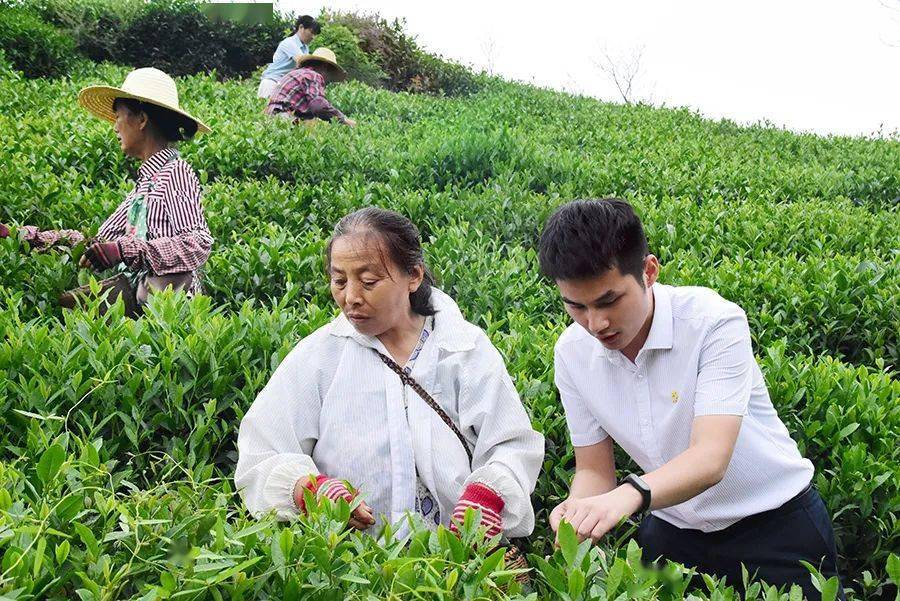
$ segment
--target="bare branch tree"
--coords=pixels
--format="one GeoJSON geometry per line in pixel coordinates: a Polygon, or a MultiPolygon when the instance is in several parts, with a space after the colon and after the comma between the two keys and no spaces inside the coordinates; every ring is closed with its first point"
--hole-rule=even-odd
{"type": "Polygon", "coordinates": [[[497,48],[496,46],[496,42],[493,35],[488,35],[481,43],[481,50],[484,56],[487,71],[490,75],[494,75],[494,66],[497,48]]]}
{"type": "Polygon", "coordinates": [[[604,48],[603,55],[597,60],[593,60],[594,65],[613,82],[623,100],[627,104],[633,104],[635,100],[635,83],[641,71],[641,61],[644,50],[644,45],[633,49],[629,56],[621,55],[614,58],[609,51],[604,48]]]}
{"type": "MultiPolygon", "coordinates": [[[[900,0],[881,0],[880,3],[884,8],[889,10],[892,14],[891,19],[895,23],[900,24],[900,0]]],[[[883,40],[887,45],[895,47],[900,46],[900,38],[896,38],[890,41],[883,40]]]]}

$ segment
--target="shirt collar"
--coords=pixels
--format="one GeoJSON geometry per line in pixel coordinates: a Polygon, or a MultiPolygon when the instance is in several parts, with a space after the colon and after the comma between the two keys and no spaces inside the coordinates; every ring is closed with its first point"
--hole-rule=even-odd
{"type": "Polygon", "coordinates": [[[654,298],[654,315],[648,337],[641,350],[656,349],[671,349],[673,345],[673,320],[670,294],[667,286],[655,283],[651,288],[654,298]]]}
{"type": "MultiPolygon", "coordinates": [[[[437,312],[435,318],[434,329],[430,337],[439,348],[449,352],[460,352],[474,349],[477,342],[477,329],[470,326],[465,320],[455,302],[448,295],[432,286],[432,303],[437,312]]],[[[363,346],[371,348],[378,348],[377,338],[362,334],[356,330],[342,312],[332,323],[331,335],[350,338],[363,346]]]]}
{"type": "MultiPolygon", "coordinates": [[[[651,288],[654,300],[654,312],[648,336],[638,355],[647,350],[656,349],[671,349],[673,345],[673,320],[670,293],[667,286],[656,283],[651,288]]],[[[618,362],[620,358],[626,361],[620,351],[608,349],[597,340],[591,336],[596,343],[600,353],[612,362],[618,362]]]]}
{"type": "Polygon", "coordinates": [[[179,156],[178,150],[168,147],[154,153],[143,162],[138,171],[138,179],[145,179],[154,175],[165,165],[179,156]]]}

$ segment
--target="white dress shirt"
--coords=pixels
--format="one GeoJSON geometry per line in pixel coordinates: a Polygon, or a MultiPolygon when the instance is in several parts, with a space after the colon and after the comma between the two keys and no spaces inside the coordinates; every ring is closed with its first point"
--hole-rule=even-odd
{"type": "Polygon", "coordinates": [[[709,415],[741,415],[743,419],[730,464],[721,482],[689,500],[675,506],[654,511],[654,515],[678,527],[710,532],[722,529],[749,515],[776,508],[802,491],[810,483],[814,470],[810,461],[802,457],[771,402],[763,377],[753,354],[745,312],[710,289],[695,287],[674,287],[656,283],[652,288],[655,305],[649,336],[632,364],[620,351],[610,351],[580,326],[572,323],[558,340],[555,350],[555,380],[563,402],[573,446],[590,446],[610,436],[646,472],[656,470],[688,448],[694,417],[709,415]]]}
{"type": "Polygon", "coordinates": [[[445,526],[466,484],[480,481],[496,491],[505,503],[502,516],[507,537],[526,536],[534,529],[534,516],[530,500],[543,459],[543,436],[534,430],[500,355],[481,329],[464,320],[453,299],[435,288],[432,297],[436,310],[433,333],[426,342],[410,374],[432,395],[463,433],[473,453],[472,469],[459,439],[442,420],[413,390],[408,390],[408,419],[404,404],[403,385],[397,375],[383,364],[373,349],[389,354],[377,338],[360,334],[343,315],[302,340],[283,361],[242,420],[238,437],[239,456],[235,480],[247,507],[256,516],[274,508],[282,519],[297,515],[291,495],[296,481],[313,473],[348,480],[375,511],[378,527],[383,517],[396,524],[415,509],[416,473],[436,498],[445,526]]]}

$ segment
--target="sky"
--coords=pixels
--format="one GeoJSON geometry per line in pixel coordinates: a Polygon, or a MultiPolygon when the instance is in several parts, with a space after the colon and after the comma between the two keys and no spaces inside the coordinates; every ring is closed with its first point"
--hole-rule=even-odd
{"type": "Polygon", "coordinates": [[[322,8],[378,13],[387,18],[405,18],[408,30],[426,50],[503,77],[616,102],[623,101],[611,79],[598,65],[612,63],[621,70],[639,55],[639,70],[633,80],[632,100],[674,107],[687,106],[711,118],[727,118],[740,123],[766,122],[796,131],[857,136],[887,135],[900,131],[900,0],[759,0],[739,3],[719,0],[586,2],[559,0],[555,2],[460,0],[439,3],[409,0],[304,2],[296,0],[279,0],[275,7],[284,12],[318,14],[322,8]]]}

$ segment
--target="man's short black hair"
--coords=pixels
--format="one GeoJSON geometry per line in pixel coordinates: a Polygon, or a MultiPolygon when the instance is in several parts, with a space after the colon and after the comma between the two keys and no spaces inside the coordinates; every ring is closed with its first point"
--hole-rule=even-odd
{"type": "Polygon", "coordinates": [[[321,27],[319,23],[310,15],[303,15],[297,18],[295,26],[295,31],[299,30],[302,27],[306,29],[311,29],[313,33],[318,35],[321,31],[321,27]]]}
{"type": "Polygon", "coordinates": [[[623,200],[614,198],[571,201],[558,208],[546,222],[539,244],[539,260],[541,272],[551,280],[581,280],[599,276],[616,266],[623,275],[632,275],[643,285],[643,261],[649,253],[647,240],[640,220],[629,203],[623,200]]]}

